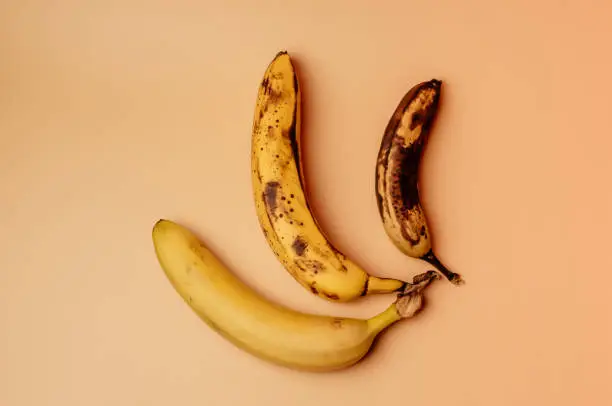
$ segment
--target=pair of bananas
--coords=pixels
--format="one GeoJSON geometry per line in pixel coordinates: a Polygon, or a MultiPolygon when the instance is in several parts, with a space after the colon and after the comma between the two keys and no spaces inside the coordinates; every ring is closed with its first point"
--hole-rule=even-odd
{"type": "Polygon", "coordinates": [[[386,232],[396,247],[409,256],[424,259],[437,268],[415,276],[411,282],[372,276],[341,252],[328,240],[311,211],[305,192],[300,146],[301,94],[297,75],[288,53],[284,51],[277,54],[266,70],[257,95],[252,136],[251,176],[257,216],[266,240],[277,258],[296,281],[313,294],[330,301],[347,302],[366,295],[396,292],[397,298],[387,309],[368,319],[326,316],[299,312],[268,300],[243,283],[187,228],[169,220],[158,220],[153,229],[153,240],[158,261],[172,285],[182,298],[209,326],[238,347],[262,359],[288,367],[312,371],[330,371],[354,365],[368,353],[378,333],[399,320],[412,317],[421,309],[424,289],[441,274],[456,285],[462,283],[461,277],[445,268],[433,253],[426,218],[420,203],[417,178],[421,154],[438,106],[442,82],[433,80],[416,85],[404,96],[390,120],[382,139],[375,170],[377,206],[386,232]]]}

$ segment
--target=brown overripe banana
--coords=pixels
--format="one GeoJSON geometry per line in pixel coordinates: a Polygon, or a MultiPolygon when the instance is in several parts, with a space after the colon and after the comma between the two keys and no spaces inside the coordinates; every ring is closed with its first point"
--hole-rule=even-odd
{"type": "Polygon", "coordinates": [[[314,294],[331,301],[349,301],[365,295],[398,291],[404,287],[405,282],[397,279],[381,278],[369,274],[335,247],[324,234],[311,211],[305,194],[300,142],[301,94],[298,78],[290,57],[286,50],[277,54],[266,69],[258,90],[252,133],[251,161],[253,194],[257,216],[266,239],[273,252],[289,273],[304,287],[314,294]]]}
{"type": "Polygon", "coordinates": [[[434,79],[429,81],[420,83],[411,88],[399,103],[386,128],[382,139],[376,163],[375,178],[375,189],[378,209],[385,231],[396,247],[408,256],[422,259],[432,264],[449,280],[457,285],[463,283],[462,277],[446,268],[433,252],[430,233],[425,213],[420,201],[418,178],[422,152],[438,109],[442,82],[434,79]]]}

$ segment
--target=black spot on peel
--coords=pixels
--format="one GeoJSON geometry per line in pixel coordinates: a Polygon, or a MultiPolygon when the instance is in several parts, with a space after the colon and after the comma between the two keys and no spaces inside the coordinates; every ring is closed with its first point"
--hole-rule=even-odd
{"type": "Polygon", "coordinates": [[[313,294],[318,295],[319,292],[318,291],[316,287],[315,286],[314,281],[312,285],[310,285],[310,289],[313,294]]]}
{"type": "Polygon", "coordinates": [[[338,328],[338,329],[342,328],[343,324],[343,320],[339,318],[334,318],[331,323],[334,328],[338,328]]]}
{"type": "Polygon", "coordinates": [[[302,272],[309,272],[315,275],[321,272],[325,272],[325,267],[320,261],[316,260],[309,260],[297,257],[294,262],[302,272]]]}
{"type": "Polygon", "coordinates": [[[280,186],[279,182],[272,181],[267,183],[266,183],[263,194],[263,199],[266,206],[270,215],[274,216],[277,209],[277,191],[280,186]]]}
{"type": "Polygon", "coordinates": [[[265,77],[262,82],[262,84],[261,84],[264,90],[265,95],[266,94],[269,92],[270,88],[270,82],[268,77],[265,77]]]}
{"type": "Polygon", "coordinates": [[[418,126],[422,124],[425,116],[421,111],[417,111],[411,116],[410,130],[413,130],[418,126]]]}
{"type": "Polygon", "coordinates": [[[418,118],[418,125],[422,126],[419,137],[407,147],[404,146],[404,138],[397,136],[393,139],[388,162],[395,167],[387,169],[393,172],[391,184],[388,187],[394,200],[392,203],[399,211],[404,212],[412,209],[420,203],[418,187],[418,182],[419,168],[425,143],[431,127],[437,106],[437,97],[431,107],[425,111],[419,111],[413,115],[411,126],[415,123],[415,119],[418,118]]]}
{"type": "Polygon", "coordinates": [[[375,175],[376,179],[376,198],[378,210],[381,214],[386,209],[385,204],[393,205],[395,210],[404,213],[419,203],[419,199],[417,187],[418,169],[424,143],[427,137],[438,106],[441,82],[437,80],[431,80],[412,87],[404,96],[396,108],[385,129],[378,155],[375,175]],[[420,125],[421,129],[419,138],[407,148],[404,147],[404,139],[397,135],[397,131],[412,102],[418,97],[421,92],[435,90],[434,99],[428,108],[420,110],[412,114],[410,125],[411,130],[420,125]],[[385,201],[385,195],[388,190],[394,202],[385,201]],[[387,183],[385,177],[387,173],[391,173],[391,184],[387,183]]]}
{"type": "Polygon", "coordinates": [[[297,236],[292,244],[292,248],[294,251],[298,256],[302,256],[306,250],[308,246],[307,242],[301,237],[297,236]]]}
{"type": "MultiPolygon", "coordinates": [[[[398,171],[396,176],[392,182],[391,187],[392,187],[391,194],[394,200],[393,204],[401,208],[402,211],[409,210],[420,203],[420,198],[418,188],[418,173],[422,142],[422,138],[414,142],[410,147],[405,149],[398,146],[397,155],[396,159],[399,165],[394,170],[398,171]]],[[[398,140],[398,143],[403,143],[403,140],[398,140]]]]}
{"type": "Polygon", "coordinates": [[[278,100],[282,98],[282,94],[274,89],[271,82],[269,77],[266,77],[262,82],[261,87],[262,85],[264,95],[268,96],[267,104],[273,104],[277,102],[278,100]]]}
{"type": "MultiPolygon", "coordinates": [[[[282,97],[282,93],[276,91],[270,87],[268,95],[268,102],[271,104],[278,104],[279,100],[281,100],[283,96],[282,97]]],[[[277,119],[277,123],[279,122],[277,119]]]]}

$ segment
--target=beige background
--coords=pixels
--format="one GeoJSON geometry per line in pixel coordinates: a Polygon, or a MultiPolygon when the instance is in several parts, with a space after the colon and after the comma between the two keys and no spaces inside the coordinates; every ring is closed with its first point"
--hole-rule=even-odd
{"type": "Polygon", "coordinates": [[[375,1],[259,2],[152,1],[0,1],[0,406],[49,405],[371,405],[610,405],[612,370],[612,260],[610,254],[612,219],[612,136],[610,123],[612,8],[603,1],[375,1]],[[378,218],[373,191],[374,162],[383,128],[400,98],[412,83],[436,77],[445,81],[443,106],[423,164],[422,188],[439,256],[469,282],[461,290],[439,282],[428,291],[429,307],[414,321],[397,324],[382,338],[371,357],[358,366],[340,373],[321,375],[295,372],[268,365],[235,349],[200,322],[167,283],[153,255],[149,230],[160,216],[192,226],[242,278],[269,297],[304,311],[367,317],[386,307],[392,297],[384,296],[344,305],[329,304],[307,293],[285,273],[268,248],[256,220],[251,195],[249,163],[250,131],[256,89],[268,61],[286,47],[300,64],[305,94],[305,164],[314,210],[335,244],[374,274],[406,278],[426,267],[399,254],[386,238],[378,218]]]}

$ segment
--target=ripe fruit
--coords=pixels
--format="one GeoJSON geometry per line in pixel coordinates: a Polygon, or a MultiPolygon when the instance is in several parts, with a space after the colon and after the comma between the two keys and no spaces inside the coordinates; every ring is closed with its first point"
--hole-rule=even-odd
{"type": "Polygon", "coordinates": [[[425,213],[421,204],[418,185],[419,168],[423,150],[438,108],[441,89],[441,82],[435,79],[415,85],[402,99],[386,127],[378,154],[375,175],[376,179],[375,188],[378,209],[385,231],[396,247],[408,256],[425,260],[432,264],[449,280],[455,284],[462,284],[463,280],[460,275],[450,271],[439,261],[432,249],[430,233],[425,213]]]}
{"type": "Polygon", "coordinates": [[[290,368],[313,371],[329,371],[347,367],[356,363],[368,353],[376,337],[380,332],[401,319],[413,317],[421,308],[423,300],[422,292],[429,283],[438,277],[437,273],[430,271],[416,276],[394,303],[381,313],[369,319],[325,316],[299,312],[270,301],[249,287],[238,278],[187,228],[168,220],[159,220],[153,227],[152,236],[157,259],[174,289],[200,318],[211,328],[239,348],[261,359],[290,368]]]}
{"type": "Polygon", "coordinates": [[[336,248],[327,238],[311,212],[304,188],[304,173],[302,167],[300,138],[301,98],[298,78],[290,57],[287,52],[279,52],[269,65],[259,86],[254,117],[251,156],[253,193],[257,216],[267,242],[278,259],[289,273],[307,290],[327,300],[345,302],[370,294],[400,291],[405,285],[404,281],[378,277],[370,275],[336,248]]]}

